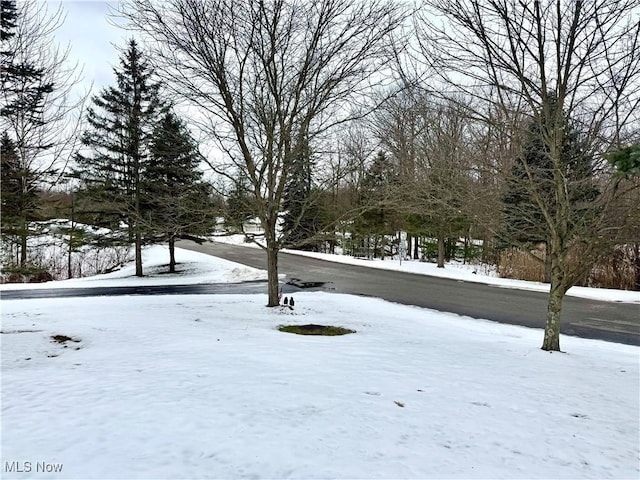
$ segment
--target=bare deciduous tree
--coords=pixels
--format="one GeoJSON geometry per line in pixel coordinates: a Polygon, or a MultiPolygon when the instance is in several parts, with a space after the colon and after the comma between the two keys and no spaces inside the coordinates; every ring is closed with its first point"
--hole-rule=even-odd
{"type": "Polygon", "coordinates": [[[198,108],[200,126],[225,154],[226,162],[211,162],[216,171],[224,175],[241,171],[248,180],[255,200],[255,207],[265,233],[265,246],[268,262],[268,306],[278,305],[278,252],[282,244],[277,228],[283,193],[291,163],[300,154],[306,143],[352,116],[353,107],[363,103],[373,83],[379,82],[388,58],[388,48],[394,31],[402,20],[402,10],[385,0],[372,1],[326,0],[315,2],[296,0],[254,1],[250,0],[170,0],[161,3],[150,0],[125,0],[121,12],[135,28],[145,33],[153,49],[158,69],[171,81],[176,92],[198,108]]]}
{"type": "Polygon", "coordinates": [[[404,218],[407,230],[436,237],[438,242],[438,268],[444,268],[445,256],[445,240],[457,238],[467,232],[469,224],[467,214],[472,182],[472,172],[469,152],[472,145],[471,128],[472,122],[464,110],[458,107],[462,100],[442,102],[439,98],[415,89],[404,89],[382,106],[375,116],[373,125],[380,142],[393,155],[398,173],[397,183],[390,193],[392,198],[387,199],[404,218]]]}
{"type": "Polygon", "coordinates": [[[425,2],[425,13],[418,22],[424,59],[446,84],[476,98],[479,104],[490,104],[506,114],[527,111],[538,125],[537,129],[549,162],[552,194],[542,193],[536,173],[523,161],[528,177],[528,192],[540,211],[549,234],[549,254],[551,258],[551,283],[543,346],[543,350],[559,350],[560,315],[564,294],[590,267],[601,249],[601,241],[613,227],[607,220],[607,207],[618,191],[619,183],[604,169],[598,172],[600,194],[587,205],[573,200],[569,188],[568,162],[563,157],[566,119],[571,118],[580,134],[584,147],[596,156],[624,144],[625,136],[637,130],[640,123],[640,3],[636,0],[550,1],[432,0],[425,2]],[[584,262],[569,262],[570,255],[578,253],[584,262]]]}

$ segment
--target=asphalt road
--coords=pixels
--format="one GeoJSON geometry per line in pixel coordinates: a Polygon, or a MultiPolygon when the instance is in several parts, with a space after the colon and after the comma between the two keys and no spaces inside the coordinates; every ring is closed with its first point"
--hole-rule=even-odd
{"type": "MultiPolygon", "coordinates": [[[[412,305],[515,325],[543,328],[547,303],[547,295],[543,293],[497,287],[492,285],[448,279],[334,263],[302,256],[279,253],[279,273],[288,275],[286,280],[297,279],[299,285],[305,282],[325,282],[319,290],[378,297],[401,304],[412,305]]],[[[566,296],[563,305],[561,332],[565,334],[635,345],[640,345],[640,305],[614,302],[605,302],[566,296]]],[[[180,241],[178,246],[208,254],[261,269],[266,269],[266,255],[262,250],[216,243],[197,244],[189,241],[180,241]]]]}
{"type": "MultiPolygon", "coordinates": [[[[279,253],[279,273],[287,275],[285,281],[292,281],[293,285],[283,284],[283,293],[298,293],[308,282],[316,290],[378,297],[401,304],[412,305],[515,325],[543,328],[548,296],[543,293],[497,287],[491,285],[334,263],[302,256],[279,253]]],[[[561,331],[565,334],[640,346],[640,305],[597,301],[568,296],[564,299],[561,331]]],[[[238,284],[173,285],[136,287],[105,287],[58,289],[13,290],[0,292],[1,300],[91,296],[242,293],[266,293],[266,282],[245,282],[238,284]]],[[[209,254],[257,268],[266,269],[266,255],[262,250],[216,243],[197,244],[189,241],[181,241],[177,246],[209,254]]]]}
{"type": "MultiPolygon", "coordinates": [[[[144,286],[95,287],[85,288],[66,288],[10,290],[0,292],[0,300],[51,298],[132,295],[173,295],[196,294],[257,294],[266,292],[267,286],[267,281],[248,281],[239,283],[224,283],[202,284],[144,286]]],[[[284,285],[283,292],[291,294],[302,290],[294,286],[284,285]]]]}

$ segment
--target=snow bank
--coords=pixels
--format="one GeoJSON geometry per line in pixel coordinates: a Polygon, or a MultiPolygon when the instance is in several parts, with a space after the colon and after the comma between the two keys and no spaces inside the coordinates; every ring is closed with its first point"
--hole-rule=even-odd
{"type": "Polygon", "coordinates": [[[102,287],[119,286],[140,286],[182,284],[215,283],[225,283],[267,279],[266,271],[253,268],[208,255],[188,250],[177,248],[175,250],[177,265],[175,274],[168,274],[169,250],[167,246],[156,245],[147,247],[143,251],[143,269],[144,277],[140,278],[135,276],[135,263],[127,263],[120,269],[111,273],[82,278],[35,284],[6,284],[0,285],[0,291],[5,290],[44,288],[102,287]]]}

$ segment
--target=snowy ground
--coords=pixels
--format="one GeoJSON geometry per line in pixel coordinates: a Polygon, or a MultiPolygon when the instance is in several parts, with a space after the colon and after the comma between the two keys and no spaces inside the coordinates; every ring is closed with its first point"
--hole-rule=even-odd
{"type": "Polygon", "coordinates": [[[135,265],[130,263],[118,270],[108,274],[97,275],[90,277],[33,284],[27,284],[21,283],[0,285],[0,290],[66,288],[81,287],[85,288],[94,287],[108,287],[113,286],[189,284],[208,283],[225,283],[267,279],[266,271],[257,269],[200,253],[184,249],[176,248],[176,259],[178,263],[175,274],[168,274],[169,252],[168,246],[157,245],[143,248],[143,271],[144,277],[140,278],[135,277],[135,265]]]}
{"type": "MultiPolygon", "coordinates": [[[[296,296],[296,311],[264,308],[265,296],[216,295],[76,298],[2,301],[2,449],[0,463],[3,478],[109,479],[122,478],[629,478],[639,478],[639,348],[635,347],[563,336],[560,343],[568,353],[541,352],[542,331],[388,303],[381,300],[308,291],[296,296]],[[276,331],[282,323],[340,325],[358,331],[343,337],[305,337],[276,331]],[[51,469],[58,465],[59,473],[38,473],[38,466],[51,469]],[[61,344],[51,340],[54,334],[73,338],[61,344]]],[[[229,279],[238,265],[217,263],[214,274],[229,279]]],[[[194,278],[206,279],[209,267],[193,265],[194,278]]],[[[175,283],[188,283],[185,274],[175,283]]]]}
{"type": "MultiPolygon", "coordinates": [[[[448,262],[444,268],[437,268],[436,264],[416,261],[404,261],[400,263],[398,259],[389,259],[385,260],[375,259],[370,260],[353,258],[347,255],[337,255],[284,249],[283,252],[311,257],[339,263],[355,265],[372,268],[401,271],[444,278],[448,278],[495,285],[501,288],[509,288],[545,292],[549,292],[549,284],[538,282],[498,278],[494,268],[484,264],[474,265],[464,265],[459,262],[448,262]]],[[[568,290],[567,295],[583,298],[605,301],[632,303],[640,303],[640,292],[575,286],[568,290]]],[[[211,239],[216,242],[255,247],[257,245],[244,243],[244,235],[233,235],[229,236],[216,236],[211,239]]]]}

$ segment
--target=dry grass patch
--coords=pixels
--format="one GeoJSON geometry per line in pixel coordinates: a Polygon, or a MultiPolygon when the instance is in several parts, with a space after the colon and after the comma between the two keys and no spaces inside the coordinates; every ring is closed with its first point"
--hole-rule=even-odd
{"type": "Polygon", "coordinates": [[[282,325],[278,327],[278,330],[282,332],[291,333],[302,335],[335,336],[356,333],[356,331],[336,326],[329,326],[313,324],[307,324],[305,325],[282,325]]]}

